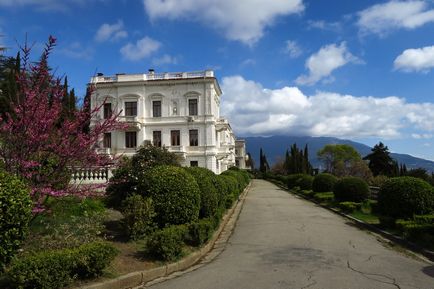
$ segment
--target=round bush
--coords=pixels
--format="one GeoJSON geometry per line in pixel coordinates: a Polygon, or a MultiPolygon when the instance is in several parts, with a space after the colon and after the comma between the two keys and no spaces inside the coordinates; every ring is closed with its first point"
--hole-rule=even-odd
{"type": "Polygon", "coordinates": [[[183,254],[184,239],[187,233],[188,228],[184,225],[180,225],[178,226],[171,226],[155,232],[147,241],[147,249],[150,254],[159,259],[165,261],[172,261],[180,258],[183,254]]]}
{"type": "Polygon", "coordinates": [[[361,202],[368,198],[369,194],[369,188],[367,183],[363,179],[356,177],[345,177],[340,180],[335,184],[333,192],[337,201],[342,202],[348,201],[351,202],[361,202]]]}
{"type": "Polygon", "coordinates": [[[226,208],[230,208],[239,195],[239,189],[237,179],[231,175],[226,175],[222,174],[217,177],[223,179],[225,183],[226,181],[227,187],[225,205],[226,208]]]}
{"type": "Polygon", "coordinates": [[[205,218],[213,216],[216,212],[218,208],[219,199],[217,190],[214,184],[215,174],[211,171],[205,168],[199,167],[189,167],[185,168],[195,179],[199,187],[200,191],[200,209],[199,218],[205,218]]]}
{"type": "Polygon", "coordinates": [[[326,173],[322,173],[315,176],[312,184],[312,188],[314,192],[332,192],[335,184],[336,184],[337,180],[338,180],[334,175],[326,173]]]}
{"type": "Polygon", "coordinates": [[[399,177],[395,178],[392,178],[385,182],[383,186],[380,189],[378,197],[378,208],[380,214],[398,219],[399,218],[409,218],[416,214],[418,215],[427,214],[434,211],[434,192],[432,186],[428,183],[420,179],[413,177],[399,177]]]}
{"type": "Polygon", "coordinates": [[[231,193],[229,185],[225,180],[225,177],[217,174],[213,180],[215,188],[216,188],[219,202],[218,208],[225,208],[226,204],[226,200],[230,195],[231,193]]]}
{"type": "Polygon", "coordinates": [[[288,189],[292,189],[296,187],[298,187],[303,190],[311,190],[312,188],[313,177],[309,175],[305,174],[292,174],[287,177],[287,179],[288,189]]]}
{"type": "Polygon", "coordinates": [[[21,180],[14,176],[10,175],[4,171],[0,171],[0,271],[8,263],[27,235],[28,228],[28,224],[31,218],[32,204],[28,187],[21,180]]]}
{"type": "Polygon", "coordinates": [[[149,171],[146,176],[149,183],[148,194],[152,198],[156,215],[156,221],[160,227],[164,227],[168,225],[173,225],[189,223],[197,220],[199,215],[200,205],[200,191],[196,180],[186,171],[183,168],[170,166],[157,166],[149,171]]]}

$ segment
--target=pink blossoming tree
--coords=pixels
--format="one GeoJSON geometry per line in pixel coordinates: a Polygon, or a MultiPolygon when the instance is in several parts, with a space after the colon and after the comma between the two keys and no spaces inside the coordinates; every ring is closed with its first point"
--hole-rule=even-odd
{"type": "Polygon", "coordinates": [[[50,36],[47,44],[38,63],[32,65],[29,60],[30,50],[27,45],[22,48],[23,55],[22,67],[16,77],[18,89],[16,98],[11,104],[12,111],[4,119],[0,119],[0,157],[5,170],[25,179],[31,188],[31,196],[33,200],[35,213],[42,211],[46,200],[50,196],[56,197],[71,194],[83,194],[83,190],[69,186],[70,172],[77,167],[85,167],[105,165],[110,161],[106,156],[97,154],[95,147],[104,133],[122,128],[121,124],[116,120],[118,115],[113,114],[110,118],[97,121],[95,117],[102,105],[89,109],[88,97],[81,109],[74,111],[72,117],[66,118],[62,116],[62,99],[65,93],[65,86],[61,84],[61,79],[54,76],[50,71],[48,65],[48,58],[57,40],[50,36]]]}

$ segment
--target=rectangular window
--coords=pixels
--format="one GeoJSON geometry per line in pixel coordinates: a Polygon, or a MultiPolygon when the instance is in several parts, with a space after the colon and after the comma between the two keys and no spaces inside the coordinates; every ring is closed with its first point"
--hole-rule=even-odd
{"type": "Polygon", "coordinates": [[[171,133],[171,145],[174,146],[180,146],[180,131],[178,130],[172,130],[171,133]]]}
{"type": "Polygon", "coordinates": [[[198,161],[190,161],[190,167],[198,167],[198,161]]]}
{"type": "Polygon", "coordinates": [[[104,133],[103,142],[103,147],[106,148],[111,148],[111,133],[104,133]]]}
{"type": "Polygon", "coordinates": [[[125,116],[137,116],[137,102],[125,102],[125,116]]]}
{"type": "Polygon", "coordinates": [[[190,130],[189,133],[190,146],[198,146],[198,130],[190,130]]]}
{"type": "Polygon", "coordinates": [[[162,143],[161,145],[161,131],[153,131],[153,146],[157,147],[161,147],[162,143]]]}
{"type": "Polygon", "coordinates": [[[188,100],[189,110],[189,115],[191,116],[198,115],[198,100],[196,99],[190,99],[188,100]]]}
{"type": "Polygon", "coordinates": [[[153,101],[153,117],[161,117],[161,101],[153,101]]]}
{"type": "Polygon", "coordinates": [[[131,132],[125,132],[125,147],[128,148],[135,148],[137,145],[137,135],[135,131],[131,132]]]}
{"type": "Polygon", "coordinates": [[[105,103],[104,105],[104,109],[103,113],[104,115],[104,119],[106,119],[110,118],[112,114],[112,110],[111,103],[105,103]]]}

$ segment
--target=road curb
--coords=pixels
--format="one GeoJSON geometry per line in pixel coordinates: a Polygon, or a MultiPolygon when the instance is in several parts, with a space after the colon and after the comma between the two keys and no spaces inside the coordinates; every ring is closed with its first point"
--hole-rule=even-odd
{"type": "MultiPolygon", "coordinates": [[[[222,236],[221,237],[223,230],[232,232],[235,222],[230,222],[230,220],[237,219],[243,205],[246,196],[251,186],[251,181],[241,194],[237,202],[228,211],[222,219],[221,223],[217,231],[213,235],[213,237],[209,240],[205,246],[176,262],[168,264],[152,269],[133,272],[127,274],[110,280],[89,285],[85,285],[75,288],[86,289],[127,289],[137,287],[156,279],[166,277],[176,272],[183,271],[193,266],[198,263],[213,249],[217,242],[220,244],[222,243],[226,243],[230,235],[222,236]],[[218,242],[221,238],[224,242],[218,242]],[[226,226],[231,226],[231,228],[227,228],[226,226]]],[[[208,262],[213,259],[216,255],[206,261],[208,262]]]]}
{"type": "Polygon", "coordinates": [[[423,256],[432,262],[434,262],[434,252],[426,249],[403,238],[399,236],[390,233],[370,224],[364,222],[356,218],[346,214],[334,208],[329,207],[324,205],[312,198],[308,198],[307,196],[289,190],[285,187],[275,183],[271,182],[282,189],[300,197],[332,212],[346,218],[350,220],[359,228],[366,229],[375,233],[386,239],[403,247],[415,253],[419,254],[423,256]]]}

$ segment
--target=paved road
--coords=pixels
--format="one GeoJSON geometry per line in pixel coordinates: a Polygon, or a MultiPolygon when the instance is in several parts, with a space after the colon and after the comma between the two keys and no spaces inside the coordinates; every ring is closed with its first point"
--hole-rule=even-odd
{"type": "Polygon", "coordinates": [[[256,288],[261,289],[269,288],[352,289],[412,288],[427,289],[434,289],[434,265],[410,258],[386,247],[373,235],[353,227],[343,218],[313,204],[291,195],[271,184],[261,180],[254,180],[233,234],[230,239],[226,249],[212,262],[194,271],[149,287],[154,289],[161,288],[204,289],[256,288]]]}

